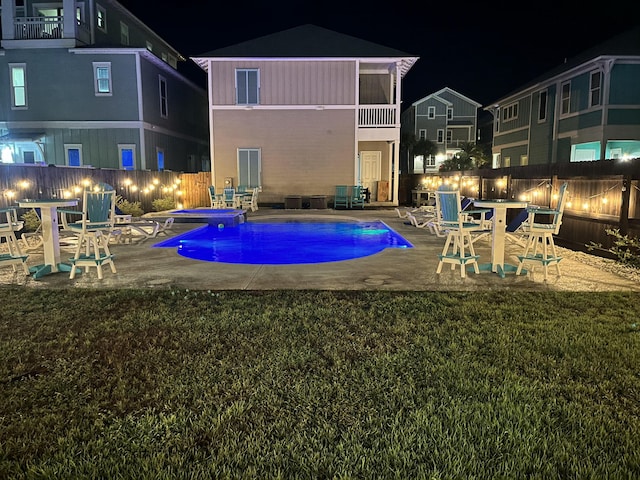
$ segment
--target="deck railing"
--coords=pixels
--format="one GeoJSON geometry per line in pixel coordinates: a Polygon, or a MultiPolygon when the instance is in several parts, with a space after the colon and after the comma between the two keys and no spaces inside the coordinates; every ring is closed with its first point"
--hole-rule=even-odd
{"type": "Polygon", "coordinates": [[[15,27],[15,40],[37,39],[50,38],[63,38],[63,23],[64,18],[61,16],[51,16],[49,17],[20,17],[16,18],[14,23],[15,27]]]}

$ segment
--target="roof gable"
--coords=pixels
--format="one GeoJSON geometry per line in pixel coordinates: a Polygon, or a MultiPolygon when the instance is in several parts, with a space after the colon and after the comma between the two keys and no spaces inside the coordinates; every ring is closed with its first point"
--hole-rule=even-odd
{"type": "Polygon", "coordinates": [[[426,101],[431,99],[439,101],[447,105],[452,105],[452,103],[444,98],[440,97],[444,93],[448,93],[454,95],[467,102],[477,107],[481,107],[481,104],[463,95],[448,87],[441,88],[442,89],[414,102],[412,105],[416,106],[426,101]]]}
{"type": "Polygon", "coordinates": [[[388,47],[330,30],[311,24],[306,24],[286,30],[214,50],[192,57],[204,69],[202,60],[210,58],[393,58],[402,61],[402,76],[407,72],[419,57],[388,47]]]}

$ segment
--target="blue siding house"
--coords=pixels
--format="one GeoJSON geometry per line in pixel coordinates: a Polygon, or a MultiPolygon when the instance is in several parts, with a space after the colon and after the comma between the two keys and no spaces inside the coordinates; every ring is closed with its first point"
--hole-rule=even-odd
{"type": "Polygon", "coordinates": [[[176,68],[187,59],[115,0],[65,0],[38,4],[32,0],[1,0],[1,19],[2,35],[0,54],[0,162],[7,164],[31,164],[135,170],[169,170],[191,172],[209,169],[209,144],[206,90],[185,77],[176,68]]]}
{"type": "Polygon", "coordinates": [[[486,107],[494,115],[493,148],[493,168],[501,167],[586,161],[623,159],[640,157],[640,27],[625,32],[584,52],[486,107]]]}

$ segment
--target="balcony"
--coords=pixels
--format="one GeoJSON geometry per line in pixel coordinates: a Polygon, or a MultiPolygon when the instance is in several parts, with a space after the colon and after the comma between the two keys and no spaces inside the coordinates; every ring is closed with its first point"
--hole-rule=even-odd
{"type": "Polygon", "coordinates": [[[398,110],[395,105],[368,105],[364,106],[360,106],[358,114],[358,126],[361,128],[392,128],[399,127],[398,116],[398,110]]]}
{"type": "Polygon", "coordinates": [[[14,36],[12,40],[16,41],[29,40],[35,40],[64,39],[71,38],[86,46],[90,41],[90,32],[87,24],[78,20],[75,21],[76,28],[72,35],[65,35],[64,28],[64,17],[60,16],[50,16],[48,17],[39,16],[35,17],[16,17],[14,21],[14,36]]]}

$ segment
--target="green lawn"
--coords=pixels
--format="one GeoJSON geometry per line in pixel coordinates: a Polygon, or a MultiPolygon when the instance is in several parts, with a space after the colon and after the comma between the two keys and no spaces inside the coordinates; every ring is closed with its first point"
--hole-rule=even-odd
{"type": "Polygon", "coordinates": [[[179,290],[51,290],[2,287],[0,326],[0,478],[174,478],[197,479],[220,478],[436,479],[551,478],[640,478],[640,295],[631,293],[501,292],[464,293],[267,291],[202,292],[179,290]]]}

